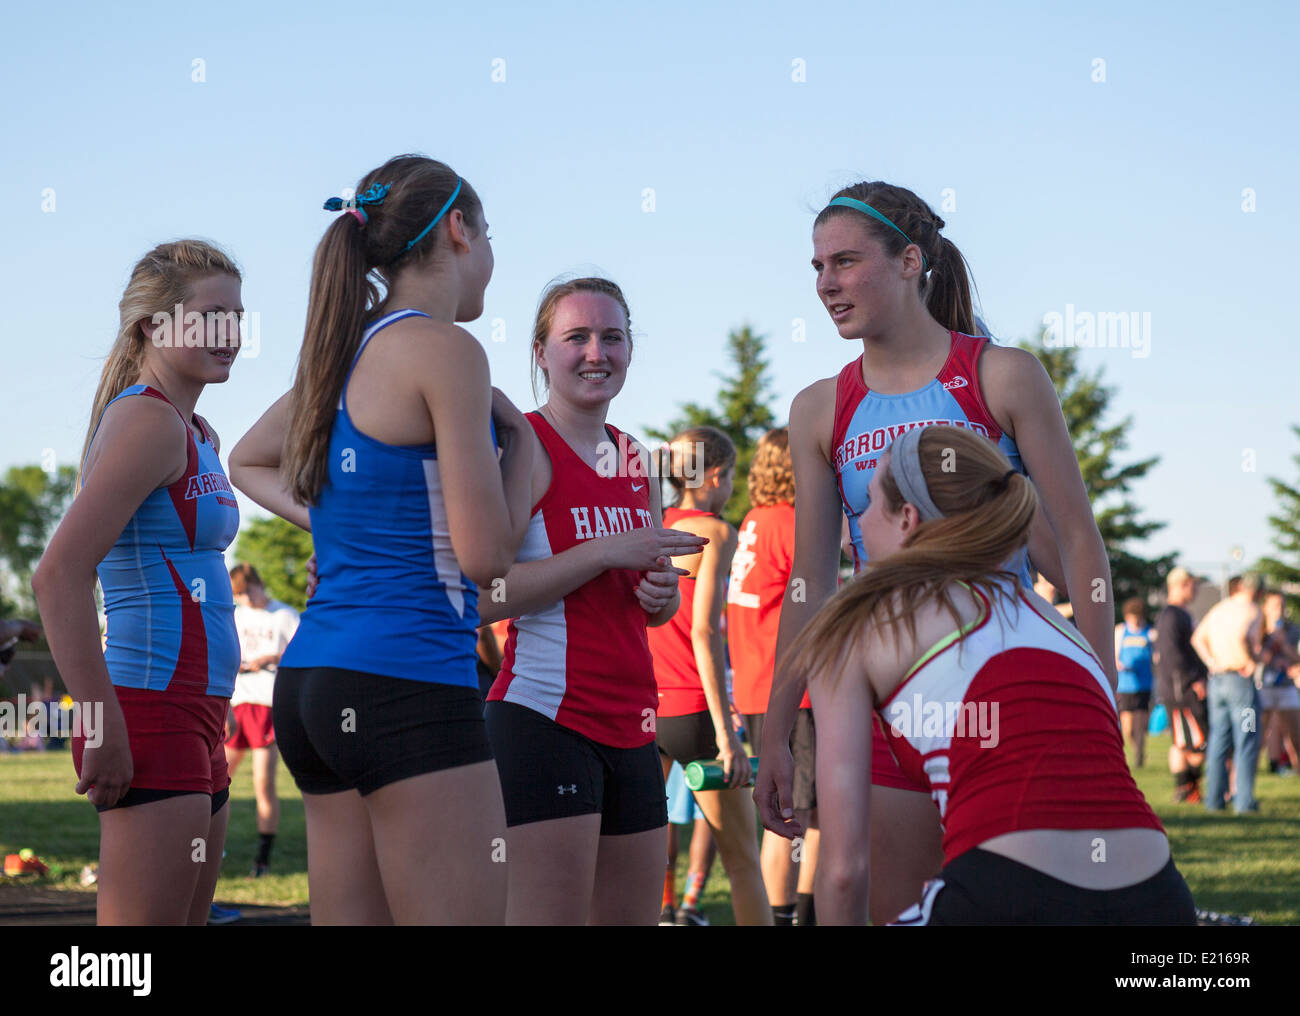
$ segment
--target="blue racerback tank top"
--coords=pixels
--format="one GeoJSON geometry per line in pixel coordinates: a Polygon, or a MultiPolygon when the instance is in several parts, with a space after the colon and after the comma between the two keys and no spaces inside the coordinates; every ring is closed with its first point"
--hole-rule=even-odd
{"type": "Polygon", "coordinates": [[[368,437],[355,427],[346,408],[347,383],[370,338],[387,326],[411,316],[429,316],[408,308],[389,313],[367,327],[338,404],[330,441],[329,477],[310,513],[317,561],[318,589],[306,605],[296,634],[282,656],[281,667],[335,667],[424,682],[476,687],[477,587],[461,572],[451,541],[435,444],[393,446],[368,437]]]}

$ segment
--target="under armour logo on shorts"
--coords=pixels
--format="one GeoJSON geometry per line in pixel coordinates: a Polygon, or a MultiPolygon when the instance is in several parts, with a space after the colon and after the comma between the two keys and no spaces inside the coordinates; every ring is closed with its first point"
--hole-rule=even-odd
{"type": "Polygon", "coordinates": [[[563,795],[566,793],[571,793],[576,794],[578,789],[576,784],[571,784],[566,790],[566,786],[560,785],[556,788],[559,795],[563,795]]]}

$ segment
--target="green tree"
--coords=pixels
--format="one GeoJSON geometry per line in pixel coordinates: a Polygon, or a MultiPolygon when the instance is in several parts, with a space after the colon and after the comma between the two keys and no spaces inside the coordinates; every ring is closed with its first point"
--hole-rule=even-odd
{"type": "Polygon", "coordinates": [[[1140,508],[1132,499],[1129,488],[1159,462],[1158,456],[1125,465],[1116,463],[1117,453],[1127,450],[1131,416],[1107,427],[1103,422],[1115,390],[1103,384],[1101,367],[1088,374],[1079,368],[1077,347],[1048,347],[1045,330],[1037,344],[1022,342],[1020,347],[1033,353],[1046,369],[1055,386],[1095,518],[1109,558],[1117,617],[1121,604],[1134,595],[1144,600],[1150,592],[1164,588],[1164,577],[1175,564],[1175,553],[1148,560],[1131,552],[1125,545],[1146,538],[1167,524],[1139,519],[1140,508]]]}
{"type": "Polygon", "coordinates": [[[240,529],[235,547],[235,556],[238,561],[250,564],[257,570],[265,584],[268,595],[302,611],[306,604],[306,562],[313,552],[312,534],[276,516],[254,518],[240,529]]]}
{"type": "Polygon", "coordinates": [[[33,614],[37,607],[30,586],[32,574],[53,533],[71,501],[77,472],[73,466],[63,466],[50,473],[36,465],[10,467],[0,485],[0,567],[4,581],[0,588],[0,615],[33,614]]]}
{"type": "MultiPolygon", "coordinates": [[[[1277,500],[1277,513],[1269,515],[1268,520],[1274,533],[1273,544],[1280,557],[1268,556],[1261,559],[1256,567],[1275,583],[1300,584],[1300,489],[1279,479],[1271,477],[1267,479],[1277,500]]],[[[1292,432],[1300,439],[1300,426],[1292,425],[1292,432]]],[[[1292,456],[1292,461],[1300,468],[1300,454],[1292,456]]]]}
{"type": "Polygon", "coordinates": [[[706,425],[718,428],[731,438],[737,449],[734,492],[721,514],[733,524],[738,526],[750,508],[747,484],[747,476],[757,442],[774,425],[775,417],[770,406],[771,381],[767,375],[769,361],[764,357],[766,337],[756,334],[748,324],[730,332],[727,340],[731,370],[716,373],[722,383],[718,393],[718,408],[706,407],[693,402],[682,404],[679,415],[668,423],[663,431],[647,427],[646,433],[657,441],[667,441],[687,427],[706,425]]]}

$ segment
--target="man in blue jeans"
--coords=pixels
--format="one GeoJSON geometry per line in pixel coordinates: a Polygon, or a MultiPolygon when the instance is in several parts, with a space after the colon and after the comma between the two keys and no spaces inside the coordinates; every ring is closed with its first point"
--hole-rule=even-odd
{"type": "Polygon", "coordinates": [[[1229,596],[1214,606],[1204,617],[1192,637],[1192,646],[1206,663],[1210,673],[1208,693],[1209,733],[1205,806],[1212,811],[1224,809],[1227,786],[1227,758],[1235,754],[1236,791],[1233,797],[1234,810],[1239,814],[1259,810],[1254,795],[1255,772],[1261,737],[1259,726],[1260,703],[1252,675],[1261,656],[1262,616],[1257,603],[1263,583],[1252,573],[1229,581],[1229,596]]]}

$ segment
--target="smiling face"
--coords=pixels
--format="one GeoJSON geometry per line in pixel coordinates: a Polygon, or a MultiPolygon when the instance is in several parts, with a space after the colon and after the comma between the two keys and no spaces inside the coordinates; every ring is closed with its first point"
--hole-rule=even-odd
{"type": "MultiPolygon", "coordinates": [[[[890,257],[865,223],[865,217],[856,212],[846,211],[829,217],[814,229],[812,265],[817,277],[817,292],[842,338],[856,339],[886,331],[904,312],[907,298],[915,299],[916,271],[911,268],[908,256],[890,257]]],[[[910,247],[913,259],[917,248],[910,247]]]]}
{"type": "Polygon", "coordinates": [[[145,363],[154,365],[160,373],[181,376],[187,380],[202,383],[223,383],[229,379],[231,368],[240,348],[239,322],[244,313],[240,280],[232,275],[216,274],[197,279],[179,308],[174,306],[140,323],[145,336],[145,363]]]}
{"type": "Polygon", "coordinates": [[[545,343],[534,348],[537,363],[548,375],[550,398],[563,400],[577,407],[593,408],[611,401],[623,387],[631,353],[627,319],[622,308],[614,298],[605,294],[579,291],[565,296],[555,305],[551,328],[545,343]]]}

